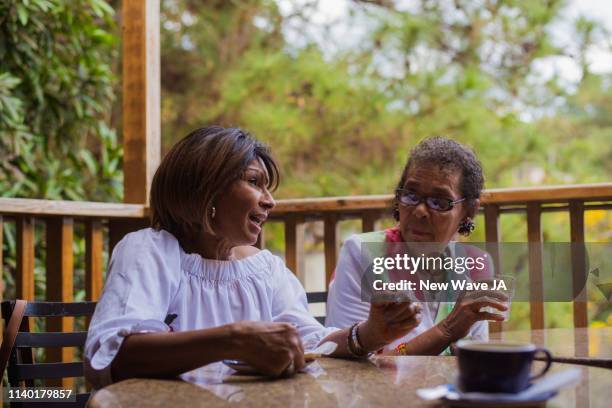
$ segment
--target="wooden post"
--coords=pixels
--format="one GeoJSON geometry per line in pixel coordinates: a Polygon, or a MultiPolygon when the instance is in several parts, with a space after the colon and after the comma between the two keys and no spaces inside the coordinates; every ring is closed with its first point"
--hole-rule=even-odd
{"type": "MultiPolygon", "coordinates": [[[[3,299],[4,286],[3,275],[3,218],[0,214],[0,303],[3,299]]],[[[4,324],[0,324],[0,340],[4,341],[3,340],[3,330],[4,324]]],[[[4,396],[0,395],[0,406],[3,402],[3,397],[4,396]]]]}
{"type": "Polygon", "coordinates": [[[304,285],[303,266],[304,225],[303,221],[296,216],[289,216],[285,221],[285,261],[287,266],[300,280],[304,285]]]}
{"type": "MultiPolygon", "coordinates": [[[[573,305],[573,311],[574,329],[588,328],[587,294],[587,286],[586,284],[588,271],[586,268],[586,249],[584,245],[584,236],[585,232],[584,221],[584,203],[577,201],[570,201],[570,224],[572,271],[574,300],[573,305]]],[[[581,357],[588,357],[589,351],[588,330],[584,329],[584,338],[581,339],[576,329],[574,336],[574,343],[575,355],[581,357]]]]}
{"type": "Polygon", "coordinates": [[[334,214],[324,216],[324,243],[325,261],[326,283],[326,290],[327,290],[336,266],[338,255],[339,241],[338,220],[338,216],[334,214]]]}
{"type": "MultiPolygon", "coordinates": [[[[499,216],[500,213],[498,205],[489,204],[484,207],[485,229],[486,250],[493,257],[492,261],[494,268],[496,274],[502,274],[499,246],[500,241],[499,216]]],[[[489,332],[499,339],[500,339],[503,328],[501,322],[489,322],[489,332]]]]}
{"type": "Polygon", "coordinates": [[[528,238],[529,251],[528,249],[529,265],[530,287],[530,304],[531,330],[544,329],[544,307],[543,298],[544,294],[543,283],[543,265],[542,242],[541,213],[541,205],[538,203],[528,203],[527,208],[528,238]]]}
{"type": "Polygon", "coordinates": [[[499,223],[500,209],[498,205],[489,204],[484,207],[485,231],[485,238],[487,245],[487,252],[493,257],[493,264],[496,274],[501,274],[501,261],[499,249],[499,245],[501,238],[499,223]]]}
{"type": "MultiPolygon", "coordinates": [[[[3,299],[4,288],[3,273],[3,218],[1,214],[0,217],[0,303],[3,299]]],[[[3,324],[0,324],[0,333],[2,333],[2,330],[3,324]]],[[[2,402],[1,398],[0,400],[0,404],[2,402]]]]}
{"type": "Polygon", "coordinates": [[[361,216],[362,224],[362,232],[367,233],[365,232],[370,232],[374,231],[376,227],[376,223],[378,220],[380,215],[378,211],[364,211],[361,216]]]}
{"type": "Polygon", "coordinates": [[[35,243],[34,236],[34,218],[25,216],[16,218],[17,242],[17,260],[16,295],[17,299],[34,300],[35,296],[34,283],[34,247],[35,243]]]}
{"type": "MultiPolygon", "coordinates": [[[[46,224],[46,289],[48,301],[73,302],[73,242],[74,226],[73,219],[68,217],[47,219],[46,224]]],[[[70,317],[62,318],[48,318],[46,327],[48,332],[73,332],[74,318],[70,317]]],[[[47,348],[46,362],[71,362],[73,358],[73,348],[65,347],[63,348],[47,348]]],[[[47,386],[58,386],[69,389],[73,388],[74,382],[72,378],[65,378],[58,380],[46,380],[47,386]]]]}
{"type": "Polygon", "coordinates": [[[85,223],[86,261],[85,270],[86,300],[91,301],[97,301],[101,295],[103,284],[103,243],[102,224],[100,220],[96,219],[90,219],[85,223]]]}
{"type": "Polygon", "coordinates": [[[160,122],[160,45],[159,22],[160,0],[124,0],[122,10],[123,52],[123,110],[124,178],[124,202],[129,203],[147,204],[152,179],[160,160],[161,141],[160,122]]]}
{"type": "Polygon", "coordinates": [[[586,281],[588,272],[585,267],[586,263],[586,251],[584,245],[584,202],[570,201],[570,225],[572,265],[573,275],[573,289],[575,297],[573,305],[574,317],[574,327],[579,328],[588,327],[588,319],[586,298],[586,281]]]}
{"type": "Polygon", "coordinates": [[[109,258],[112,254],[115,245],[127,234],[149,226],[150,224],[149,219],[145,218],[140,219],[134,218],[114,218],[108,220],[109,230],[109,258]]]}

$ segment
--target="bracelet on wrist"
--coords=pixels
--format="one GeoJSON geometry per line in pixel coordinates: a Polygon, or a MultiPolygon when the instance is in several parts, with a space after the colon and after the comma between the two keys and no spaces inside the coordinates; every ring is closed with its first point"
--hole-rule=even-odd
{"type": "Polygon", "coordinates": [[[358,350],[362,352],[367,352],[363,346],[361,340],[359,333],[360,324],[359,326],[358,324],[355,330],[355,340],[357,347],[358,350]]]}
{"type": "Polygon", "coordinates": [[[355,352],[360,355],[363,354],[363,349],[360,344],[358,339],[358,335],[357,335],[359,327],[359,323],[352,327],[351,334],[351,338],[354,348],[355,352]]]}
{"type": "Polygon", "coordinates": [[[355,323],[349,328],[347,336],[347,349],[351,355],[351,356],[355,357],[359,357],[359,354],[355,351],[355,346],[352,339],[352,334],[355,328],[358,324],[359,323],[355,323]]]}
{"type": "Polygon", "coordinates": [[[353,357],[361,358],[365,358],[369,357],[372,353],[365,350],[361,343],[359,336],[359,323],[354,323],[351,327],[348,334],[347,343],[349,351],[353,357]]]}

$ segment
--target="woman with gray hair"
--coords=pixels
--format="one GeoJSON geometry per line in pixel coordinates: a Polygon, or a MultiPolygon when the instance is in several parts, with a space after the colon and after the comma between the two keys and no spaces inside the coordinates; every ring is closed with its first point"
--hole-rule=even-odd
{"type": "MultiPolygon", "coordinates": [[[[470,149],[452,140],[441,137],[432,137],[421,142],[412,150],[402,173],[395,192],[393,215],[398,224],[386,230],[350,236],[343,245],[328,296],[326,325],[341,327],[365,320],[370,310],[370,303],[363,300],[364,288],[372,282],[364,277],[369,273],[368,268],[362,261],[362,246],[383,244],[388,248],[401,244],[406,252],[415,257],[421,255],[425,248],[435,246],[440,257],[457,259],[455,242],[457,234],[469,235],[474,228],[474,217],[479,207],[479,199],[484,183],[481,164],[470,149]]],[[[496,313],[481,311],[482,307],[490,307],[503,311],[508,308],[496,298],[476,298],[460,297],[451,302],[444,302],[415,290],[409,294],[422,304],[422,321],[415,329],[385,347],[383,351],[392,354],[425,354],[434,355],[447,352],[450,344],[468,335],[483,340],[488,338],[488,320],[502,321],[503,317],[496,313]]],[[[466,275],[470,279],[482,279],[492,276],[492,265],[488,263],[481,270],[469,269],[466,275]]],[[[439,282],[445,279],[444,274],[430,270],[418,275],[427,280],[439,282]]],[[[468,250],[473,257],[483,256],[483,252],[471,246],[468,250]]]]}

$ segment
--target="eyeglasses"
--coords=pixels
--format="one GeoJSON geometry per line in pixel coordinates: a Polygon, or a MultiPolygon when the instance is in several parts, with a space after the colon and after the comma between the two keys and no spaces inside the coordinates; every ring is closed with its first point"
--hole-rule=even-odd
{"type": "Polygon", "coordinates": [[[408,206],[415,206],[425,201],[426,206],[431,209],[440,212],[450,211],[455,205],[466,200],[466,198],[462,198],[457,200],[453,200],[444,198],[432,197],[423,197],[410,190],[402,189],[397,189],[396,194],[397,200],[402,204],[408,206]]]}

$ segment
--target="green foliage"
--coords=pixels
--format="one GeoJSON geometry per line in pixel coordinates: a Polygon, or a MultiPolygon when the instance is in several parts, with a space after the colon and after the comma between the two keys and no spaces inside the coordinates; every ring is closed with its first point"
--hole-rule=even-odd
{"type": "MultiPolygon", "coordinates": [[[[121,201],[122,195],[121,148],[109,114],[113,105],[117,79],[113,72],[118,50],[118,42],[113,9],[104,0],[76,0],[72,1],[48,0],[0,0],[0,197],[11,197],[105,201],[121,201]]],[[[16,244],[14,225],[4,224],[4,279],[6,283],[5,297],[13,298],[16,244]]],[[[45,235],[42,225],[36,225],[35,293],[38,298],[45,296],[45,249],[41,237],[45,235]]],[[[79,225],[75,234],[75,287],[84,289],[84,243],[79,225]]],[[[82,289],[75,294],[77,299],[82,298],[82,289]]]]}
{"type": "MultiPolygon", "coordinates": [[[[400,1],[349,1],[345,20],[322,27],[316,14],[316,1],[307,1],[287,14],[275,0],[207,1],[169,0],[162,2],[162,135],[165,149],[196,127],[212,124],[244,127],[269,144],[280,162],[283,177],[277,198],[389,193],[393,189],[411,147],[427,136],[440,133],[471,145],[483,162],[488,188],[609,181],[612,170],[612,75],[591,72],[587,55],[594,44],[608,46],[609,34],[597,22],[581,17],[575,22],[569,43],[560,43],[552,36],[552,26],[560,21],[566,1],[469,1],[419,0],[406,10],[400,1]],[[573,59],[581,71],[581,80],[570,85],[558,74],[544,77],[536,67],[550,65],[555,58],[573,59]],[[347,27],[347,38],[329,35],[338,25],[347,27]]],[[[59,199],[119,201],[122,195],[121,148],[115,132],[119,37],[110,0],[0,0],[0,195],[59,199]]],[[[612,216],[589,211],[586,221],[589,241],[609,240],[612,216]]],[[[503,215],[501,232],[505,241],[524,241],[527,233],[522,215],[503,215]]],[[[567,221],[556,217],[544,225],[544,236],[551,241],[568,241],[567,221]]],[[[269,226],[268,246],[282,248],[282,227],[269,226]]],[[[597,307],[589,312],[591,317],[605,322],[610,310],[597,307]]],[[[548,323],[559,326],[568,314],[565,306],[551,306],[561,320],[548,323]]],[[[517,306],[512,315],[524,324],[528,307],[517,306]]],[[[14,250],[14,238],[9,228],[5,241],[10,253],[14,250]]],[[[11,271],[14,267],[12,256],[4,256],[11,271]]],[[[318,234],[311,228],[309,238],[316,243],[318,234]]]]}
{"type": "Polygon", "coordinates": [[[290,15],[281,15],[276,2],[258,0],[218,3],[203,7],[186,0],[176,0],[162,10],[162,45],[163,133],[166,148],[193,128],[212,123],[243,126],[270,144],[280,160],[284,179],[276,196],[285,197],[388,193],[393,188],[410,147],[432,134],[443,134],[473,146],[483,162],[488,187],[514,187],[522,185],[608,181],[611,155],[609,112],[610,76],[589,74],[584,51],[606,35],[596,23],[581,17],[575,24],[574,44],[557,44],[550,33],[552,25],[560,21],[565,1],[531,2],[499,0],[486,3],[433,1],[416,2],[409,13],[390,1],[379,6],[355,1],[343,25],[368,27],[358,46],[336,47],[309,35],[315,22],[308,3],[290,15]],[[574,59],[585,72],[576,92],[570,92],[558,75],[544,81],[535,66],[561,57],[574,59]],[[289,27],[299,34],[300,42],[292,43],[288,38],[289,27]],[[582,50],[574,55],[565,49],[582,50]]]}
{"type": "MultiPolygon", "coordinates": [[[[609,36],[600,24],[582,17],[575,22],[570,43],[561,43],[551,34],[553,26],[561,21],[566,1],[519,1],[513,0],[473,1],[414,1],[408,12],[399,1],[372,2],[348,1],[349,14],[341,20],[322,27],[316,14],[316,2],[305,2],[282,14],[276,1],[254,0],[202,3],[189,0],[166,1],[162,10],[162,132],[166,148],[194,128],[214,123],[244,127],[269,144],[280,162],[283,177],[277,198],[391,193],[411,147],[426,137],[440,133],[472,146],[483,163],[488,188],[611,181],[612,168],[611,75],[590,73],[586,51],[595,44],[605,44],[609,36]],[[571,87],[557,72],[545,77],[536,67],[551,66],[556,58],[572,59],[582,72],[582,79],[571,87]],[[326,35],[338,26],[347,26],[348,39],[326,35]]],[[[503,215],[502,234],[504,241],[525,241],[527,234],[524,215],[503,215]]],[[[612,218],[587,213],[591,241],[609,240],[612,218]]],[[[568,241],[567,220],[556,214],[543,225],[547,241],[568,241]]],[[[549,326],[569,325],[567,305],[550,305],[549,326]]],[[[515,305],[511,328],[529,328],[529,305],[515,305]]],[[[279,224],[266,227],[267,247],[282,251],[283,234],[279,224]]],[[[320,234],[315,226],[308,227],[308,248],[320,248],[320,234]]],[[[606,320],[606,308],[599,305],[589,312],[592,319],[606,320]]],[[[480,227],[474,239],[484,241],[484,231],[480,227]]]]}
{"type": "Polygon", "coordinates": [[[114,130],[108,126],[110,119],[108,113],[114,100],[114,85],[116,81],[112,65],[117,53],[118,42],[114,31],[114,12],[104,0],[83,0],[67,2],[56,0],[35,0],[25,1],[1,0],[0,8],[0,194],[5,197],[30,197],[54,199],[113,201],[120,200],[122,195],[121,172],[121,150],[114,130]]]}

